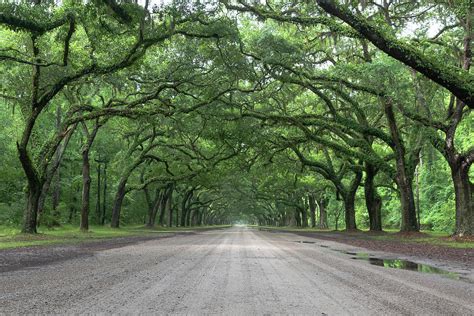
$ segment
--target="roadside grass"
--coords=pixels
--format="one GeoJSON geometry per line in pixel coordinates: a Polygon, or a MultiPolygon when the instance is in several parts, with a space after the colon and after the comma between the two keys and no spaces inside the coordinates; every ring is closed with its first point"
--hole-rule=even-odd
{"type": "Polygon", "coordinates": [[[447,232],[431,231],[421,231],[420,233],[408,234],[400,234],[398,230],[392,228],[386,229],[382,232],[373,233],[366,230],[353,231],[348,232],[340,230],[323,229],[313,228],[280,227],[265,226],[259,226],[258,229],[291,232],[309,232],[331,234],[336,235],[345,235],[362,239],[399,242],[404,243],[416,243],[453,248],[470,249],[474,249],[474,240],[470,239],[462,239],[452,238],[447,232]]]}
{"type": "Polygon", "coordinates": [[[474,240],[467,240],[452,238],[449,234],[444,232],[422,231],[422,235],[405,236],[394,233],[390,233],[386,235],[382,236],[370,236],[376,240],[395,241],[409,243],[418,243],[431,245],[438,246],[442,246],[451,248],[474,249],[474,240]]]}
{"type": "Polygon", "coordinates": [[[329,229],[309,228],[301,228],[289,226],[281,226],[277,227],[273,226],[254,226],[257,228],[261,230],[279,231],[292,232],[337,232],[334,230],[329,229]]]}
{"type": "Polygon", "coordinates": [[[22,234],[19,228],[4,226],[0,226],[0,249],[17,248],[21,247],[36,246],[58,245],[63,244],[67,245],[90,241],[96,241],[124,237],[150,236],[151,234],[189,232],[210,229],[216,229],[229,227],[228,225],[210,226],[182,227],[161,227],[147,228],[141,225],[127,226],[116,229],[105,226],[91,226],[88,232],[81,232],[77,226],[68,225],[52,228],[46,228],[40,227],[37,234],[33,235],[27,234],[22,234]]]}

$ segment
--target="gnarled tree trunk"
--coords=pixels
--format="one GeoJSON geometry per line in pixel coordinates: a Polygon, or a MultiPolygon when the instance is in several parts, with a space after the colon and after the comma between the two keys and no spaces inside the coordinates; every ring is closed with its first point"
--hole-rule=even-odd
{"type": "Polygon", "coordinates": [[[174,186],[172,183],[170,186],[170,190],[166,205],[166,208],[168,216],[168,227],[172,227],[173,211],[172,200],[174,188],[174,186]]]}
{"type": "Polygon", "coordinates": [[[88,219],[90,204],[90,188],[91,180],[90,173],[89,150],[87,149],[82,152],[83,167],[82,168],[83,187],[82,194],[82,204],[81,211],[80,230],[82,231],[88,231],[89,227],[89,223],[88,219]]]}
{"type": "Polygon", "coordinates": [[[345,214],[345,218],[346,230],[357,230],[355,215],[355,196],[362,179],[362,172],[357,171],[352,181],[350,186],[345,192],[341,192],[343,194],[345,214]]]}
{"type": "Polygon", "coordinates": [[[111,227],[114,228],[119,228],[120,222],[120,217],[121,209],[124,197],[125,197],[126,189],[126,184],[128,180],[128,175],[126,178],[124,177],[121,178],[118,186],[114,201],[112,212],[111,223],[111,227]]]}
{"type": "Polygon", "coordinates": [[[370,231],[382,231],[382,227],[381,210],[382,202],[381,198],[378,194],[376,189],[374,185],[374,179],[377,172],[373,165],[366,163],[365,166],[366,175],[364,184],[364,188],[365,200],[368,213],[369,217],[370,227],[370,231]]]}
{"type": "Polygon", "coordinates": [[[318,227],[322,229],[324,229],[328,228],[327,217],[326,204],[327,206],[327,199],[323,197],[324,198],[319,199],[318,205],[319,207],[319,222],[318,227]]]}
{"type": "Polygon", "coordinates": [[[308,197],[308,201],[310,213],[310,217],[311,227],[314,228],[316,227],[316,205],[315,198],[313,194],[309,194],[308,197]]]}
{"type": "Polygon", "coordinates": [[[302,224],[302,228],[304,228],[308,227],[308,219],[306,206],[302,208],[301,209],[301,214],[302,214],[301,218],[302,224]]]}
{"type": "Polygon", "coordinates": [[[456,211],[456,234],[460,236],[467,235],[474,235],[474,184],[469,181],[469,170],[470,164],[463,159],[457,159],[454,161],[450,161],[449,163],[454,184],[456,211]]]}
{"type": "Polygon", "coordinates": [[[416,210],[412,184],[412,175],[408,170],[405,158],[405,148],[402,142],[396,122],[395,116],[393,110],[392,101],[388,99],[384,102],[385,115],[389,126],[391,136],[394,142],[393,147],[396,164],[396,172],[395,181],[397,184],[400,195],[400,200],[402,209],[401,216],[401,224],[400,231],[419,231],[416,214],[416,210]]]}

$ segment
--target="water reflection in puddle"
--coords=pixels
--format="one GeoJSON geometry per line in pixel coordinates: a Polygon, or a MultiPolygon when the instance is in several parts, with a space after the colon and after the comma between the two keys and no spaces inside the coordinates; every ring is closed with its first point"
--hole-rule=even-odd
{"type": "Polygon", "coordinates": [[[352,259],[359,260],[367,260],[370,264],[383,267],[390,268],[400,269],[414,271],[425,273],[439,274],[450,278],[459,280],[461,276],[457,273],[451,272],[438,268],[428,265],[400,259],[389,259],[373,258],[366,256],[359,256],[355,257],[352,257],[352,259]]]}
{"type": "MultiPolygon", "coordinates": [[[[465,277],[458,273],[448,271],[436,267],[407,260],[399,259],[385,259],[373,257],[367,253],[362,252],[348,251],[340,249],[334,249],[322,244],[318,244],[319,247],[326,248],[330,250],[349,255],[354,256],[350,259],[368,261],[370,264],[387,268],[391,268],[407,270],[425,273],[437,274],[453,279],[457,280],[461,280],[469,283],[473,283],[472,280],[465,277]]],[[[315,242],[309,241],[294,241],[300,243],[311,244],[315,244],[315,242]]]]}

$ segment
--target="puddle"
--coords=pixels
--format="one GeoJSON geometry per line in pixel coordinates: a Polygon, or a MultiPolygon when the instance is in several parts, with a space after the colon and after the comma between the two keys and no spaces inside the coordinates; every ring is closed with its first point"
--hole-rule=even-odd
{"type": "MultiPolygon", "coordinates": [[[[385,259],[373,257],[372,258],[370,254],[362,252],[348,251],[340,249],[335,249],[331,248],[327,245],[318,244],[319,247],[326,248],[334,251],[352,256],[351,259],[368,261],[371,265],[382,266],[380,267],[399,269],[414,271],[424,273],[436,274],[452,279],[464,281],[470,283],[474,283],[473,281],[467,278],[459,273],[447,271],[436,267],[407,260],[399,259],[385,259]]],[[[293,241],[297,243],[315,244],[315,242],[309,241],[293,241]]]]}
{"type": "Polygon", "coordinates": [[[428,265],[400,259],[388,259],[372,258],[368,256],[361,256],[357,253],[358,257],[352,257],[352,259],[359,260],[367,260],[370,264],[383,267],[407,270],[420,272],[424,273],[439,274],[449,278],[458,280],[462,277],[457,273],[451,272],[438,268],[428,265]]]}
{"type": "Polygon", "coordinates": [[[361,253],[350,251],[343,250],[337,249],[330,249],[337,252],[354,256],[358,256],[356,257],[362,259],[366,258],[369,258],[369,254],[367,253],[361,253]]]}

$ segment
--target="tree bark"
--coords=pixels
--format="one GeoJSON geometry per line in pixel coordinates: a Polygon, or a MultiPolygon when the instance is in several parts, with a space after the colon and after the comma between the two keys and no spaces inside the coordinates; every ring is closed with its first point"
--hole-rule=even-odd
{"type": "MultiPolygon", "coordinates": [[[[54,184],[54,190],[52,196],[52,208],[53,214],[52,214],[55,219],[58,225],[60,221],[59,217],[61,216],[57,210],[59,204],[61,191],[61,166],[62,154],[61,150],[56,149],[54,157],[54,162],[58,161],[57,162],[57,166],[55,166],[56,180],[54,184]]],[[[61,131],[61,106],[58,106],[56,110],[56,129],[59,134],[61,131]]],[[[65,147],[69,139],[69,136],[65,142],[65,147]]]]}
{"type": "Polygon", "coordinates": [[[346,230],[356,230],[357,228],[355,218],[355,196],[353,195],[348,195],[344,200],[345,220],[346,230]]]}
{"type": "Polygon", "coordinates": [[[128,180],[128,176],[126,177],[122,177],[120,180],[115,197],[114,201],[113,210],[112,208],[111,227],[114,228],[119,228],[120,222],[120,217],[121,209],[124,197],[125,197],[126,190],[126,184],[128,180]]]}
{"type": "Polygon", "coordinates": [[[105,224],[106,212],[107,192],[107,163],[106,161],[104,165],[103,176],[104,181],[103,192],[103,201],[101,218],[100,223],[103,226],[105,224]]]}
{"type": "MultiPolygon", "coordinates": [[[[101,165],[99,162],[96,169],[97,171],[97,192],[96,211],[96,218],[98,225],[101,221],[101,190],[102,186],[101,181],[101,165]]],[[[99,154],[99,158],[100,160],[100,156],[99,154]]]]}
{"type": "Polygon", "coordinates": [[[319,209],[319,222],[318,227],[322,229],[326,229],[328,228],[327,217],[326,206],[327,202],[326,198],[321,198],[318,203],[319,209]]]}
{"type": "Polygon", "coordinates": [[[185,203],[186,202],[182,202],[185,204],[182,204],[182,208],[180,222],[180,226],[185,228],[186,224],[187,209],[185,203]]]}
{"type": "Polygon", "coordinates": [[[194,189],[189,189],[185,194],[183,198],[182,205],[181,222],[181,226],[186,226],[189,221],[188,217],[189,207],[190,200],[192,199],[194,189]]]}
{"type": "Polygon", "coordinates": [[[384,107],[385,113],[393,141],[393,148],[395,156],[396,166],[396,172],[395,181],[397,184],[400,194],[400,199],[402,210],[400,231],[419,231],[417,223],[416,210],[412,184],[412,176],[409,171],[405,159],[405,148],[402,142],[396,122],[396,121],[391,100],[386,99],[384,102],[384,107]]]}
{"type": "Polygon", "coordinates": [[[474,184],[469,181],[469,170],[470,164],[465,161],[465,159],[457,159],[454,161],[450,161],[449,163],[454,184],[456,211],[456,235],[462,236],[467,235],[474,235],[474,184]]]}
{"type": "Polygon", "coordinates": [[[294,211],[294,215],[296,224],[296,227],[301,227],[301,212],[299,207],[296,207],[294,211]]]}
{"type": "Polygon", "coordinates": [[[341,192],[344,198],[345,218],[346,230],[357,230],[355,215],[355,196],[362,179],[362,173],[359,171],[355,172],[355,176],[346,192],[341,192]]]}
{"type": "Polygon", "coordinates": [[[169,201],[172,189],[170,185],[166,185],[168,186],[164,189],[164,195],[162,201],[160,205],[160,209],[159,224],[160,226],[164,226],[165,221],[165,216],[168,212],[167,205],[169,204],[168,201],[169,201]]]}
{"type": "Polygon", "coordinates": [[[167,200],[166,207],[168,215],[168,227],[172,227],[173,212],[172,199],[174,189],[174,185],[172,184],[171,183],[169,195],[167,200]]]}
{"type": "Polygon", "coordinates": [[[159,188],[157,188],[155,193],[155,197],[153,201],[150,200],[148,207],[149,207],[148,216],[148,220],[146,226],[150,228],[155,226],[156,220],[156,216],[159,210],[163,197],[163,190],[159,188]]]}
{"type": "Polygon", "coordinates": [[[27,204],[26,209],[24,213],[22,233],[37,233],[37,219],[39,200],[41,193],[41,187],[39,183],[37,184],[28,186],[27,199],[27,204]]]}
{"type": "Polygon", "coordinates": [[[366,175],[364,184],[364,188],[365,200],[368,213],[369,217],[370,227],[370,231],[382,231],[382,225],[381,212],[382,200],[377,191],[374,185],[374,179],[377,172],[374,166],[370,164],[366,163],[365,166],[366,175]]]}
{"type": "Polygon", "coordinates": [[[82,159],[83,163],[82,172],[83,185],[82,194],[82,203],[81,212],[80,231],[88,231],[89,227],[89,220],[88,220],[90,204],[90,188],[91,180],[90,173],[89,150],[88,148],[82,152],[82,159]]]}
{"type": "Polygon", "coordinates": [[[83,161],[82,174],[83,181],[82,200],[81,213],[80,230],[86,232],[89,228],[90,199],[90,188],[91,184],[90,167],[90,163],[89,156],[91,147],[94,141],[98,131],[101,125],[98,120],[97,120],[93,129],[90,133],[85,122],[82,123],[84,132],[86,139],[82,149],[82,163],[83,161]]]}
{"type": "Polygon", "coordinates": [[[192,218],[194,215],[194,211],[193,209],[189,209],[187,212],[186,221],[186,225],[187,227],[192,226],[192,218]]]}
{"type": "MultiPolygon", "coordinates": [[[[457,154],[454,143],[454,139],[457,126],[463,117],[464,106],[467,105],[472,108],[474,104],[465,104],[458,99],[456,109],[456,113],[454,114],[451,126],[446,136],[446,141],[445,150],[448,151],[444,154],[450,167],[454,186],[456,209],[456,235],[462,236],[467,235],[474,235],[474,185],[469,178],[469,170],[474,160],[474,150],[471,148],[467,154],[457,154]]],[[[472,5],[467,11],[463,21],[464,31],[464,45],[462,61],[462,68],[469,72],[472,61],[472,41],[474,36],[473,29],[473,9],[472,5]]]]}
{"type": "Polygon", "coordinates": [[[308,226],[308,219],[306,206],[302,208],[301,211],[302,216],[301,217],[302,224],[302,228],[307,228],[308,226]]]}
{"type": "Polygon", "coordinates": [[[315,198],[313,194],[309,194],[308,197],[308,201],[310,213],[310,217],[311,227],[314,228],[316,227],[316,207],[315,198]]]}

